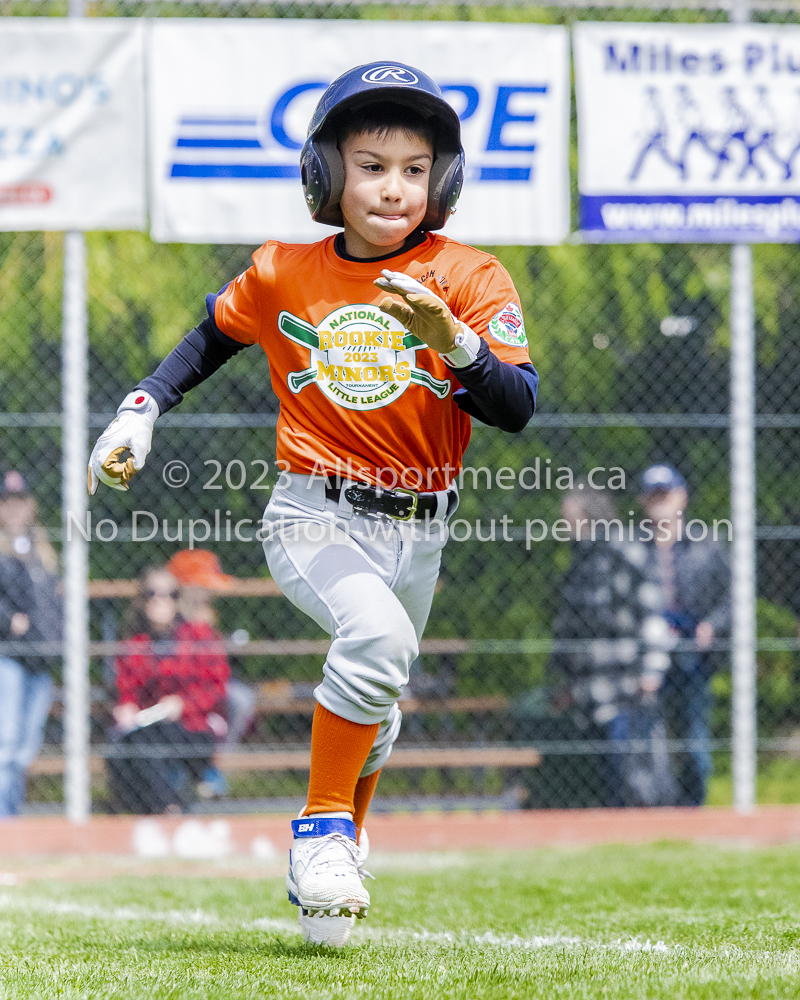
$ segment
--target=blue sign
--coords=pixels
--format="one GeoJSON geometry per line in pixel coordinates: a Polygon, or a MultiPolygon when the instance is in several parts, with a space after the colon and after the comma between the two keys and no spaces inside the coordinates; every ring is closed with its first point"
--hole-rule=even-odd
{"type": "MultiPolygon", "coordinates": [[[[318,96],[329,84],[325,81],[310,80],[294,84],[281,92],[262,116],[239,114],[216,115],[212,113],[183,115],[178,119],[174,147],[175,151],[168,175],[173,178],[244,180],[280,180],[301,178],[298,157],[305,136],[293,132],[288,120],[294,101],[313,92],[318,96]],[[275,162],[277,150],[282,162],[275,162]],[[219,151],[225,151],[221,160],[219,151]]],[[[478,113],[482,100],[490,104],[489,126],[483,140],[483,152],[495,154],[528,154],[522,164],[518,155],[506,158],[507,162],[468,164],[468,178],[482,183],[493,182],[529,183],[535,166],[537,109],[548,96],[548,84],[534,83],[497,84],[482,97],[479,87],[472,83],[442,83],[442,90],[456,108],[463,124],[478,113]]]]}

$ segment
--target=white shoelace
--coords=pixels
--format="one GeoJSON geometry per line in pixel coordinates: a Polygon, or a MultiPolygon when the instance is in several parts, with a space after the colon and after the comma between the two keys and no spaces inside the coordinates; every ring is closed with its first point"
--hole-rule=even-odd
{"type": "MultiPolygon", "coordinates": [[[[327,849],[333,841],[341,844],[349,855],[359,876],[363,879],[360,868],[358,846],[353,840],[339,833],[331,833],[319,839],[319,843],[312,848],[304,862],[306,870],[310,869],[311,864],[317,857],[321,853],[327,849]]],[[[336,862],[341,862],[339,858],[332,858],[328,860],[322,859],[322,863],[330,865],[336,862]]]]}

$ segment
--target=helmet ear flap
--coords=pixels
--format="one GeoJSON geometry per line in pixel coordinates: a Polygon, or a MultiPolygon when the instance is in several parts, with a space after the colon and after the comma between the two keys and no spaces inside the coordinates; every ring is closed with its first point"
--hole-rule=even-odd
{"type": "Polygon", "coordinates": [[[463,185],[465,160],[463,149],[456,153],[439,153],[436,157],[430,175],[427,212],[420,226],[423,231],[437,230],[442,228],[454,210],[463,185]]]}
{"type": "Polygon", "coordinates": [[[319,137],[307,140],[301,153],[301,178],[306,204],[314,221],[335,226],[343,226],[343,218],[339,204],[344,188],[344,169],[340,153],[334,140],[319,137]]]}
{"type": "Polygon", "coordinates": [[[306,205],[313,218],[316,218],[318,211],[329,199],[330,187],[328,173],[313,140],[308,140],[302,150],[300,159],[301,179],[306,205]]]}

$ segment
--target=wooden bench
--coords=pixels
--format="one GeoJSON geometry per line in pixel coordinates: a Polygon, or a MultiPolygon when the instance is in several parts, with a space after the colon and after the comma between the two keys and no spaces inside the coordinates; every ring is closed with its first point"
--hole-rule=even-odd
{"type": "MultiPolygon", "coordinates": [[[[326,656],[330,646],[330,639],[266,639],[237,643],[224,639],[220,644],[214,643],[216,649],[220,645],[228,655],[241,657],[250,656],[292,656],[305,655],[326,656]]],[[[423,639],[420,644],[420,654],[463,654],[470,650],[470,640],[456,639],[423,639]]],[[[126,650],[125,644],[118,641],[98,641],[88,643],[89,656],[115,656],[123,654],[126,650]]]]}
{"type": "MultiPolygon", "coordinates": [[[[429,698],[424,699],[411,697],[402,698],[398,704],[404,714],[426,714],[438,712],[455,713],[460,712],[472,714],[476,713],[502,711],[508,707],[508,699],[503,696],[467,696],[463,697],[429,698]]],[[[256,687],[256,713],[263,716],[286,715],[312,715],[317,703],[313,697],[298,697],[293,694],[293,682],[286,680],[260,682],[256,687]]]]}
{"type": "MultiPolygon", "coordinates": [[[[541,763],[541,754],[535,748],[501,745],[488,746],[442,747],[424,747],[402,746],[395,748],[385,766],[389,769],[460,768],[502,768],[535,767],[541,763]]],[[[223,773],[262,772],[275,772],[291,770],[310,770],[310,750],[304,748],[241,750],[219,753],[215,760],[223,773]]],[[[64,757],[60,755],[45,755],[36,759],[27,771],[29,775],[57,776],[64,774],[64,757]]],[[[105,758],[93,754],[90,758],[90,769],[93,774],[103,774],[105,766],[105,758]]]]}
{"type": "MultiPolygon", "coordinates": [[[[478,767],[514,768],[539,766],[541,754],[533,748],[501,745],[488,746],[396,747],[385,767],[399,769],[478,767]]],[[[216,756],[220,769],[226,773],[308,770],[310,766],[310,750],[303,748],[250,749],[243,747],[231,752],[221,752],[216,756]]],[[[455,713],[478,714],[507,710],[509,699],[503,696],[467,696],[440,698],[405,698],[399,703],[404,715],[455,713]]],[[[256,714],[260,716],[312,716],[316,705],[314,697],[294,695],[292,681],[272,680],[256,684],[256,714]]],[[[330,646],[330,639],[262,639],[239,644],[229,641],[222,642],[226,653],[235,657],[326,656],[330,646]]],[[[110,600],[135,598],[138,582],[130,579],[98,579],[89,581],[89,598],[110,600]]],[[[281,597],[282,593],[272,579],[259,578],[236,578],[232,588],[219,596],[227,597],[281,597]]],[[[469,652],[470,640],[450,638],[446,639],[422,639],[420,654],[455,655],[469,652]]],[[[64,770],[63,756],[45,756],[35,760],[28,772],[33,775],[62,775],[64,770]]],[[[119,642],[90,642],[90,656],[114,657],[123,651],[119,642]]],[[[105,763],[101,756],[91,755],[90,765],[92,773],[103,774],[105,763]]],[[[93,693],[93,703],[105,701],[102,691],[93,693]]],[[[53,708],[60,708],[58,695],[53,708]]]]}
{"type": "MultiPolygon", "coordinates": [[[[405,715],[417,715],[441,712],[454,713],[474,713],[502,711],[508,707],[509,699],[504,696],[466,696],[458,697],[421,699],[412,697],[403,698],[398,704],[405,715]]],[[[265,716],[292,715],[312,715],[317,703],[313,697],[298,697],[291,694],[291,681],[267,681],[255,685],[256,697],[255,709],[257,714],[265,716]]],[[[98,686],[92,686],[89,699],[93,705],[112,704],[113,700],[105,688],[98,686]]],[[[63,690],[56,687],[51,709],[52,714],[59,716],[63,713],[63,690]]]]}
{"type": "MultiPolygon", "coordinates": [[[[90,599],[131,599],[137,596],[138,588],[138,581],[134,579],[94,579],[88,581],[88,595],[90,599]]],[[[235,577],[230,589],[220,593],[219,597],[279,597],[284,595],[272,578],[241,578],[235,577]]],[[[437,593],[441,587],[441,581],[437,581],[436,589],[437,593]]]]}
{"type": "MultiPolygon", "coordinates": [[[[96,579],[88,581],[88,594],[90,599],[130,599],[137,596],[138,588],[138,581],[134,579],[96,579]]],[[[257,578],[235,578],[231,589],[225,591],[223,597],[270,597],[283,596],[273,579],[256,577],[257,578]]]]}
{"type": "MultiPolygon", "coordinates": [[[[330,639],[261,639],[238,644],[229,640],[221,642],[226,655],[238,657],[316,656],[325,657],[330,647],[330,639]]],[[[256,714],[264,716],[276,716],[284,714],[312,715],[315,705],[314,698],[293,696],[291,681],[266,681],[257,685],[256,714]]],[[[438,711],[474,713],[500,711],[507,707],[508,699],[499,695],[442,699],[405,699],[400,706],[405,714],[424,714],[438,711]]],[[[137,595],[137,581],[130,579],[98,579],[89,581],[89,597],[95,599],[131,599],[137,595]]],[[[234,585],[224,596],[243,597],[275,597],[283,596],[274,581],[266,578],[236,578],[234,585]]],[[[457,655],[469,652],[470,640],[455,638],[423,639],[420,644],[420,653],[430,655],[457,655]]],[[[124,645],[113,640],[88,643],[89,656],[114,657],[124,652],[124,645]]]]}

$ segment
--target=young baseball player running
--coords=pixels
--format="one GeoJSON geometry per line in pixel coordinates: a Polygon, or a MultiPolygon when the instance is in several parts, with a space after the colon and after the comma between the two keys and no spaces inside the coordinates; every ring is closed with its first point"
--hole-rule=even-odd
{"type": "Polygon", "coordinates": [[[269,241],[253,254],[253,266],[207,300],[208,316],[121,403],[116,418],[99,439],[90,458],[90,492],[101,482],[124,491],[150,451],[153,423],[193,388],[248,345],[260,344],[268,357],[273,387],[280,401],[276,456],[283,473],[265,510],[262,539],[270,572],[285,595],[331,635],[332,643],[317,690],[307,804],[296,822],[287,886],[307,940],[341,945],[371,902],[363,883],[366,849],[362,826],[381,771],[400,729],[398,702],[427,620],[450,518],[457,505],[456,477],[470,437],[470,416],[510,432],[521,431],[533,414],[538,377],[529,359],[519,299],[508,274],[493,256],[435,234],[454,210],[465,170],[458,117],[427,74],[405,65],[373,63],[347,71],[330,85],[317,105],[301,156],[303,191],[313,219],[344,230],[308,246],[269,241]]]}

